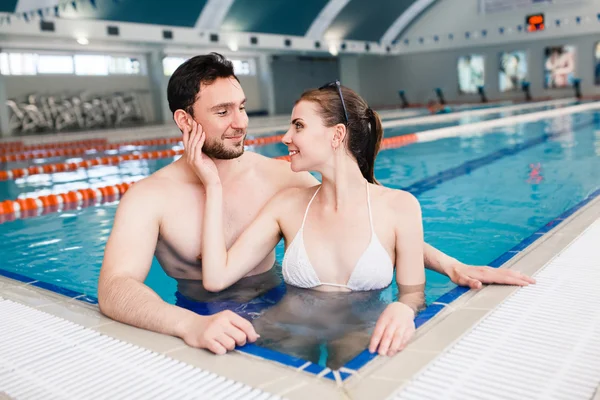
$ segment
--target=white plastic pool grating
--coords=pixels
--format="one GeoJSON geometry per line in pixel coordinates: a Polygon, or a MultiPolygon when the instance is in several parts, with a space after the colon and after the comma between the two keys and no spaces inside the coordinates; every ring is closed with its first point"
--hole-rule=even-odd
{"type": "Polygon", "coordinates": [[[600,381],[600,221],[598,220],[536,274],[537,284],[520,289],[479,322],[475,327],[429,364],[392,398],[396,400],[433,399],[591,399],[600,381]]]}
{"type": "Polygon", "coordinates": [[[163,355],[104,335],[71,322],[14,302],[0,299],[0,392],[16,399],[185,399],[248,399],[259,400],[280,398],[249,386],[175,360],[163,355]]]}

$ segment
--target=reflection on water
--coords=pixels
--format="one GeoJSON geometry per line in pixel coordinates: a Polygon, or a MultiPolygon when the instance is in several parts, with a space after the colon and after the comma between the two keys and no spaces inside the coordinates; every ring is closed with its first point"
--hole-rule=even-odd
{"type": "Polygon", "coordinates": [[[209,293],[204,290],[200,281],[179,281],[176,304],[203,315],[209,315],[225,310],[231,310],[251,321],[260,337],[257,345],[301,358],[334,369],[338,369],[365,349],[368,345],[372,331],[379,316],[388,304],[384,290],[365,292],[323,292],[289,286],[283,282],[280,266],[276,266],[271,271],[243,279],[231,287],[217,294],[209,293]]]}
{"type": "Polygon", "coordinates": [[[301,358],[337,370],[368,347],[371,334],[379,316],[387,305],[380,297],[381,291],[339,293],[341,292],[322,292],[314,290],[297,288],[288,285],[286,293],[282,300],[274,306],[267,309],[253,324],[261,337],[256,344],[301,358]]]}

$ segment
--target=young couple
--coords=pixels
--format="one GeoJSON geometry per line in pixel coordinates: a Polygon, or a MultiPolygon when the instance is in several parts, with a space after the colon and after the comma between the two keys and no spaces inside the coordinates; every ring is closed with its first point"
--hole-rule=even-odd
{"type": "Polygon", "coordinates": [[[374,163],[383,135],[379,116],[354,92],[336,82],[304,93],[294,106],[290,127],[283,139],[289,150],[291,163],[267,158],[243,149],[248,122],[244,93],[230,63],[219,54],[192,57],[178,68],[169,81],[168,100],[176,123],[183,133],[186,152],[182,158],[134,185],[121,200],[106,250],[99,283],[99,301],[102,312],[116,320],[146,329],[180,337],[188,344],[222,354],[238,345],[256,341],[259,335],[249,321],[228,310],[206,317],[165,302],[144,283],[154,254],[168,275],[178,281],[178,295],[186,301],[212,298],[203,289],[213,292],[216,299],[229,286],[239,287],[252,298],[271,288],[262,278],[272,276],[275,246],[283,236],[286,246],[282,267],[284,280],[294,290],[316,295],[331,292],[338,298],[376,291],[392,284],[394,273],[399,297],[381,311],[370,340],[369,349],[383,355],[393,355],[405,346],[415,331],[413,319],[424,299],[425,267],[447,275],[457,284],[477,289],[484,283],[527,285],[534,280],[515,271],[465,265],[424,243],[420,208],[417,200],[409,193],[380,186],[374,177],[374,163]],[[322,183],[313,178],[307,171],[321,173],[322,183]]]}

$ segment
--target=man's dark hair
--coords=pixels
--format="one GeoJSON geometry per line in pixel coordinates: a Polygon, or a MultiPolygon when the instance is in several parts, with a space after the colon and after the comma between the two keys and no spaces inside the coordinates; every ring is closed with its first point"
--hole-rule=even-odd
{"type": "Polygon", "coordinates": [[[180,108],[193,116],[192,106],[195,101],[200,89],[201,84],[208,85],[212,84],[217,78],[227,78],[232,77],[239,81],[234,72],[233,65],[230,61],[220,54],[214,52],[209,54],[196,56],[189,59],[179,66],[175,71],[169,80],[167,91],[168,101],[170,109],[173,113],[180,108]]]}

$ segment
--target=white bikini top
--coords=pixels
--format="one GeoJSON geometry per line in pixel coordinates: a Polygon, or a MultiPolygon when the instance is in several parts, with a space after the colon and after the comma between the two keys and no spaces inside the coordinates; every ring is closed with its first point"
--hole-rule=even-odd
{"type": "Polygon", "coordinates": [[[392,282],[394,265],[387,252],[379,240],[374,230],[371,209],[369,190],[369,186],[367,182],[367,195],[371,234],[370,243],[359,259],[347,283],[341,284],[321,282],[308,257],[303,239],[303,230],[310,206],[321,187],[317,189],[308,204],[301,227],[285,253],[282,266],[283,277],[286,283],[301,288],[313,288],[323,285],[346,288],[355,291],[364,291],[381,289],[387,287],[392,282]]]}

